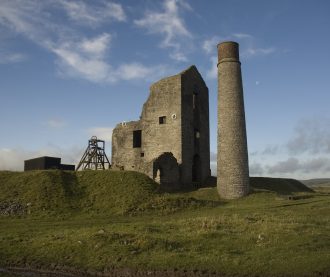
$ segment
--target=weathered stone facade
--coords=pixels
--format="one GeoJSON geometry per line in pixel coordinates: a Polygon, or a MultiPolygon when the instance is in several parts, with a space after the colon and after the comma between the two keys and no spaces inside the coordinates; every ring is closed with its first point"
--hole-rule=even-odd
{"type": "Polygon", "coordinates": [[[149,98],[145,103],[139,121],[135,121],[118,124],[113,132],[112,141],[112,168],[137,171],[145,173],[155,180],[169,187],[175,188],[190,187],[193,183],[202,184],[210,175],[210,154],[209,131],[209,110],[208,89],[200,74],[194,65],[179,74],[165,78],[151,85],[149,98]]]}
{"type": "Polygon", "coordinates": [[[241,70],[241,65],[239,59],[239,45],[235,42],[225,42],[218,45],[218,144],[217,167],[217,186],[219,194],[224,198],[232,199],[241,197],[249,193],[249,174],[246,129],[241,70]]]}

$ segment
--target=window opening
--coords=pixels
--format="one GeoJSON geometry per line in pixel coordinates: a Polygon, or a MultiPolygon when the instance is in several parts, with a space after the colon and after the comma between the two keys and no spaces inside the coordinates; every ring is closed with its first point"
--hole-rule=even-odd
{"type": "Polygon", "coordinates": [[[142,139],[142,130],[134,130],[133,133],[133,148],[139,148],[141,147],[142,139]]]}
{"type": "Polygon", "coordinates": [[[159,118],[159,124],[166,124],[166,116],[162,116],[160,117],[159,118]]]}
{"type": "Polygon", "coordinates": [[[195,90],[193,93],[193,109],[196,109],[197,105],[197,98],[198,94],[195,90]]]}
{"type": "Polygon", "coordinates": [[[195,137],[197,139],[201,138],[200,137],[200,133],[198,129],[194,129],[195,137]]]}

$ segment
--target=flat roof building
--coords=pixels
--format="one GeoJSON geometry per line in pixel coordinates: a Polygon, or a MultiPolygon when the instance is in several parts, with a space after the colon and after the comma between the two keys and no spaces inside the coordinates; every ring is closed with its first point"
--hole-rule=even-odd
{"type": "Polygon", "coordinates": [[[24,171],[37,170],[45,170],[54,169],[67,170],[74,171],[75,169],[75,165],[61,164],[61,158],[56,157],[42,156],[44,157],[40,157],[27,160],[24,161],[24,171]]]}

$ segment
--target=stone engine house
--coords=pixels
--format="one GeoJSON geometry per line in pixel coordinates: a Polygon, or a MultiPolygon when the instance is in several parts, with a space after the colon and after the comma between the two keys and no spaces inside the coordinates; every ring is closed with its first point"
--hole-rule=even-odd
{"type": "Polygon", "coordinates": [[[176,75],[167,77],[151,85],[149,97],[143,106],[141,115],[138,121],[125,122],[118,124],[113,131],[112,140],[112,169],[118,169],[138,171],[146,174],[165,187],[175,189],[187,187],[192,185],[199,186],[210,176],[210,153],[209,130],[209,106],[208,89],[200,74],[194,65],[176,75]]]}

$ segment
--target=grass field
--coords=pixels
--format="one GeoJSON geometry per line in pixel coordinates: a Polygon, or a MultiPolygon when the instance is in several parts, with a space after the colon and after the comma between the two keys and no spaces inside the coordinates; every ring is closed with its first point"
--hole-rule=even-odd
{"type": "Polygon", "coordinates": [[[263,178],[251,178],[253,192],[247,197],[239,200],[227,201],[219,199],[216,188],[203,188],[196,191],[169,194],[160,192],[157,184],[142,174],[131,172],[85,172],[37,171],[21,173],[0,172],[0,202],[3,212],[14,203],[20,207],[15,214],[0,216],[0,267],[16,266],[57,270],[71,268],[108,273],[115,268],[139,269],[146,272],[150,270],[173,270],[173,272],[203,272],[207,274],[219,273],[229,276],[317,276],[330,274],[330,190],[325,190],[313,192],[295,180],[263,178]]]}

